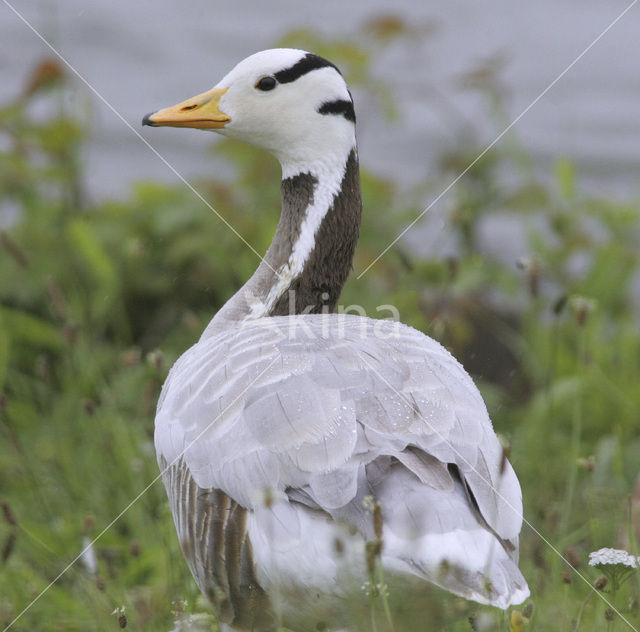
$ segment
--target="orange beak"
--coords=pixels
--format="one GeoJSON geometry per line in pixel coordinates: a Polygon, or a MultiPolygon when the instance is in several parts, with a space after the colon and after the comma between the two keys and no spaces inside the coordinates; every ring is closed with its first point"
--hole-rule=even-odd
{"type": "Polygon", "coordinates": [[[143,125],[156,126],[189,127],[201,129],[220,129],[227,123],[231,121],[231,117],[219,110],[219,102],[222,96],[227,92],[228,88],[221,89],[215,88],[175,105],[146,115],[142,120],[143,125]]]}

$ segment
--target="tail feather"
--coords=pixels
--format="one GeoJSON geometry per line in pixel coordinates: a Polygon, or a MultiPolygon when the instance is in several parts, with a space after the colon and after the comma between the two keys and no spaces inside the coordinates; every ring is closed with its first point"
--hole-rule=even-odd
{"type": "Polygon", "coordinates": [[[527,584],[517,565],[517,541],[510,542],[499,538],[478,519],[477,513],[468,501],[466,492],[460,480],[455,481],[454,490],[435,489],[424,484],[404,467],[398,466],[375,488],[375,494],[381,504],[383,519],[383,563],[391,570],[416,575],[465,598],[502,608],[524,601],[529,594],[527,584]]]}

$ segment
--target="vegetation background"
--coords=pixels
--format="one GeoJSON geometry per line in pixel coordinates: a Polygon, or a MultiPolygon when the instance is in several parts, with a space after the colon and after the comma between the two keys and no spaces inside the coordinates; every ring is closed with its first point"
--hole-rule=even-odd
{"type": "MultiPolygon", "coordinates": [[[[55,60],[45,60],[27,77],[23,94],[0,107],[0,202],[15,207],[17,220],[0,232],[0,622],[12,630],[156,630],[185,629],[192,613],[207,612],[180,552],[155,460],[152,440],[155,403],[169,366],[198,336],[213,314],[253,271],[258,260],[185,186],[140,182],[126,199],[89,203],[83,191],[82,154],[92,115],[69,108],[65,94],[84,91],[55,60]],[[49,116],[35,115],[44,102],[49,116]]],[[[537,180],[526,151],[512,135],[478,160],[450,193],[446,228],[458,245],[456,257],[418,256],[401,240],[360,280],[349,280],[341,303],[362,305],[372,315],[380,304],[395,304],[405,322],[440,340],[463,362],[478,384],[523,486],[526,524],[521,538],[521,567],[531,587],[532,599],[507,614],[476,605],[427,586],[420,601],[407,602],[400,591],[390,591],[393,629],[375,599],[365,612],[353,605],[354,628],[364,630],[565,630],[631,629],[640,626],[638,571],[622,582],[614,581],[615,570],[588,567],[588,552],[614,546],[637,554],[640,529],[640,336],[638,302],[630,286],[640,272],[640,201],[623,202],[584,196],[571,161],[549,165],[550,185],[537,180]],[[517,267],[478,253],[479,225],[488,216],[516,219],[527,227],[530,250],[517,267]],[[593,586],[603,571],[611,577],[607,586],[593,586]]],[[[260,253],[267,248],[279,216],[278,164],[253,148],[223,141],[214,150],[236,168],[233,179],[201,181],[195,187],[260,253]]],[[[362,173],[365,216],[354,268],[362,271],[416,215],[424,192],[437,194],[484,150],[470,131],[441,156],[439,169],[420,191],[399,196],[393,182],[362,173]]],[[[311,49],[337,62],[351,84],[371,95],[394,117],[393,100],[371,74],[371,52],[399,38],[411,41],[411,26],[389,18],[367,23],[357,39],[328,41],[304,30],[292,33],[279,43],[311,49]]],[[[485,95],[498,132],[505,126],[499,68],[489,64],[468,72],[468,87],[485,95]]]]}

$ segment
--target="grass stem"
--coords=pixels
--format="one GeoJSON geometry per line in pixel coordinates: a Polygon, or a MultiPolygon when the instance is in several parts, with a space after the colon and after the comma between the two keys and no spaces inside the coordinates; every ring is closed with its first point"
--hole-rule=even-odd
{"type": "Polygon", "coordinates": [[[564,547],[568,544],[566,540],[568,535],[577,483],[578,461],[580,454],[582,438],[583,416],[584,367],[586,363],[586,334],[585,327],[579,325],[578,346],[576,353],[576,375],[578,382],[578,386],[574,401],[571,429],[569,470],[567,480],[567,484],[559,533],[564,547]]]}

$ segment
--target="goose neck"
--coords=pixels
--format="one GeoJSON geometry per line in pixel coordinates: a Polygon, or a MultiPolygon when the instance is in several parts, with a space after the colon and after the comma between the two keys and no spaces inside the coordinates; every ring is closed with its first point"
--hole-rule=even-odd
{"type": "Polygon", "coordinates": [[[361,217],[361,201],[357,152],[354,146],[344,161],[333,166],[317,163],[295,173],[283,169],[282,192],[282,211],[273,241],[258,268],[249,280],[218,312],[203,335],[245,321],[268,316],[317,313],[333,311],[351,268],[361,217]]]}

